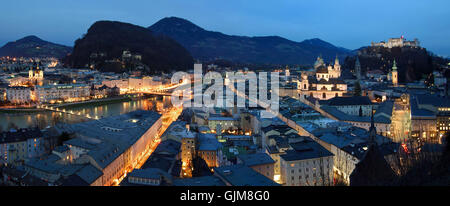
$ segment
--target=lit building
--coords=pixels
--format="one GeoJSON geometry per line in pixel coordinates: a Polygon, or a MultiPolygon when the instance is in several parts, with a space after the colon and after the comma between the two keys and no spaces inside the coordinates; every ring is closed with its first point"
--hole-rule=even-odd
{"type": "Polygon", "coordinates": [[[182,146],[181,144],[181,157],[182,165],[181,176],[184,177],[192,177],[193,160],[196,156],[196,152],[197,138],[193,136],[186,136],[181,139],[182,146]]]}
{"type": "Polygon", "coordinates": [[[274,167],[275,161],[266,153],[257,153],[253,154],[237,155],[237,164],[243,164],[251,168],[257,172],[265,176],[270,179],[274,179],[274,167]]]}
{"type": "MultiPolygon", "coordinates": [[[[435,126],[437,134],[435,140],[442,141],[442,137],[446,132],[450,131],[450,98],[446,97],[441,97],[434,95],[414,95],[410,100],[413,114],[419,112],[421,112],[417,114],[427,114],[431,119],[436,118],[436,124],[435,126]]],[[[422,136],[425,131],[426,138],[431,137],[435,137],[433,134],[435,130],[425,124],[426,125],[420,125],[421,129],[422,127],[421,134],[422,136]],[[424,130],[428,127],[427,131],[424,130]]],[[[432,138],[428,138],[431,140],[432,138]]]]}
{"type": "Polygon", "coordinates": [[[35,88],[36,100],[42,103],[47,102],[53,103],[59,101],[69,102],[76,101],[84,100],[90,97],[90,86],[83,84],[70,84],[68,85],[52,85],[36,86],[35,88]]]}
{"type": "Polygon", "coordinates": [[[28,77],[31,82],[35,83],[42,82],[44,78],[44,75],[43,70],[40,69],[38,64],[36,67],[36,69],[30,68],[28,74],[29,72],[29,76],[28,77]]]}
{"type": "MultiPolygon", "coordinates": [[[[323,114],[331,118],[339,121],[348,123],[356,127],[362,128],[366,130],[370,130],[371,120],[370,116],[372,107],[375,108],[375,105],[368,105],[369,101],[368,103],[363,97],[352,97],[347,99],[348,100],[355,98],[355,106],[352,102],[351,105],[344,105],[336,106],[336,104],[333,106],[328,105],[323,100],[320,104],[320,109],[323,114]],[[356,100],[356,99],[362,98],[360,100],[356,100]],[[361,113],[361,116],[358,114],[361,113]]],[[[376,113],[374,114],[374,118],[376,129],[378,134],[385,136],[391,136],[393,110],[394,102],[390,101],[385,101],[377,106],[376,113]]]]}
{"type": "Polygon", "coordinates": [[[6,96],[7,100],[13,103],[21,104],[24,103],[28,103],[32,101],[33,99],[33,92],[31,87],[24,87],[17,86],[13,87],[8,87],[6,90],[6,96]]]}
{"type": "Polygon", "coordinates": [[[51,129],[56,134],[61,134],[64,132],[74,137],[69,140],[64,142],[62,147],[58,149],[46,158],[34,159],[30,159],[24,163],[25,170],[36,176],[51,183],[56,185],[57,179],[66,178],[75,174],[85,181],[87,185],[100,186],[109,186],[118,184],[127,173],[140,165],[150,148],[156,145],[158,135],[162,126],[162,122],[161,115],[155,112],[140,110],[121,115],[105,118],[100,121],[96,120],[75,124],[62,124],[51,129]]]}
{"type": "Polygon", "coordinates": [[[15,76],[13,75],[8,77],[4,80],[8,83],[8,85],[12,87],[17,86],[22,86],[26,85],[29,81],[29,79],[25,77],[21,76],[15,76]]]}
{"type": "Polygon", "coordinates": [[[203,159],[207,164],[209,168],[218,167],[223,164],[222,145],[217,139],[215,134],[209,134],[197,133],[197,135],[193,137],[191,136],[186,136],[182,138],[181,155],[182,166],[181,177],[191,177],[191,174],[193,166],[193,160],[198,157],[203,159]]]}
{"type": "Polygon", "coordinates": [[[440,107],[438,108],[437,119],[437,126],[440,136],[441,137],[450,130],[450,106],[448,103],[447,106],[440,107]]]}
{"type": "Polygon", "coordinates": [[[370,141],[375,141],[383,153],[384,157],[391,164],[392,168],[399,161],[396,157],[399,147],[399,143],[394,143],[386,137],[377,134],[377,129],[375,126],[374,116],[370,117],[369,131],[355,127],[339,127],[326,129],[322,128],[319,128],[312,132],[317,141],[330,152],[334,154],[333,167],[333,173],[335,181],[350,185],[350,176],[356,165],[364,156],[367,151],[368,145],[370,141]]]}
{"type": "Polygon", "coordinates": [[[146,76],[148,77],[138,78],[114,79],[115,80],[106,80],[102,82],[102,85],[105,85],[111,88],[116,87],[120,88],[120,93],[123,94],[129,92],[137,92],[144,91],[150,89],[156,89],[161,86],[162,86],[162,82],[158,79],[153,77],[150,77],[146,76]]]}
{"type": "Polygon", "coordinates": [[[18,163],[28,158],[32,158],[37,157],[45,153],[44,144],[44,138],[42,133],[37,127],[32,129],[25,129],[13,130],[5,132],[0,133],[0,162],[4,161],[5,163],[9,163],[13,164],[18,163]]]}
{"type": "Polygon", "coordinates": [[[208,119],[208,125],[211,130],[217,130],[217,128],[220,128],[222,130],[232,130],[237,129],[240,125],[239,119],[237,118],[232,117],[214,116],[210,116],[208,119]]]}
{"type": "Polygon", "coordinates": [[[394,60],[392,69],[391,73],[392,83],[395,87],[396,86],[398,85],[398,73],[396,63],[396,61],[394,60]]]}
{"type": "Polygon", "coordinates": [[[286,150],[286,154],[280,155],[281,179],[281,183],[287,186],[329,186],[333,184],[332,178],[333,176],[333,154],[311,139],[307,138],[302,141],[290,144],[291,149],[286,150]]]}
{"type": "Polygon", "coordinates": [[[207,163],[208,167],[212,168],[214,167],[218,167],[222,164],[223,156],[221,148],[222,148],[222,144],[218,141],[215,134],[207,134],[199,133],[198,135],[197,156],[203,159],[207,163]]]}
{"type": "Polygon", "coordinates": [[[383,41],[378,43],[376,43],[372,42],[371,45],[373,47],[384,47],[388,48],[399,47],[420,47],[420,44],[417,38],[412,41],[407,41],[403,36],[399,38],[390,38],[387,43],[383,41]]]}
{"type": "Polygon", "coordinates": [[[329,107],[333,107],[349,115],[358,116],[370,116],[372,111],[373,106],[371,101],[370,100],[367,96],[354,96],[352,97],[336,97],[329,100],[320,101],[321,106],[322,105],[328,105],[329,107]]]}
{"type": "Polygon", "coordinates": [[[326,66],[323,62],[323,60],[319,57],[314,66],[315,71],[313,76],[302,73],[301,78],[297,83],[297,88],[301,97],[305,98],[309,96],[322,100],[324,100],[340,96],[347,92],[347,85],[344,81],[340,79],[341,73],[341,67],[339,61],[337,57],[333,66],[330,65],[326,66]]]}
{"type": "Polygon", "coordinates": [[[438,127],[436,127],[437,123],[437,120],[436,113],[426,109],[420,109],[418,105],[416,97],[413,96],[410,100],[411,114],[411,136],[415,138],[421,138],[426,141],[429,140],[434,140],[438,137],[437,132],[438,127]]]}

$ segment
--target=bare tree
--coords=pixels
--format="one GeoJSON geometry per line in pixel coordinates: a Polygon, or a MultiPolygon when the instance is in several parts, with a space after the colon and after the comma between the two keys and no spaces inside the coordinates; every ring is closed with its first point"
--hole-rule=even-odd
{"type": "Polygon", "coordinates": [[[7,128],[8,130],[13,129],[17,130],[18,128],[18,127],[15,123],[11,122],[9,122],[7,128]]]}

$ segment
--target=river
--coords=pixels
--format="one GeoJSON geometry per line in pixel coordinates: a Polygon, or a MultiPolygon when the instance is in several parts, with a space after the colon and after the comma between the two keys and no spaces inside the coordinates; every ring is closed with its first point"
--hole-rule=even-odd
{"type": "Polygon", "coordinates": [[[160,113],[164,110],[171,107],[170,96],[153,96],[148,98],[123,102],[109,103],[101,106],[83,105],[67,108],[66,111],[70,111],[80,115],[74,115],[65,113],[49,111],[30,113],[0,113],[0,126],[1,132],[15,127],[22,128],[37,126],[42,129],[48,126],[52,126],[56,123],[60,122],[71,123],[76,123],[90,120],[82,116],[88,115],[94,117],[96,116],[100,118],[122,114],[137,110],[149,110],[154,109],[160,113]]]}

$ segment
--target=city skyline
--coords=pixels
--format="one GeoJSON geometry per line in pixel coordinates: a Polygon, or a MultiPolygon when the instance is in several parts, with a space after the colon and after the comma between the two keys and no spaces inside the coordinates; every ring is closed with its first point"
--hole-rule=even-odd
{"type": "MultiPolygon", "coordinates": [[[[11,42],[0,48],[0,186],[152,186],[176,186],[169,193],[180,196],[169,200],[219,202],[278,201],[272,186],[307,187],[360,186],[450,186],[450,88],[450,48],[448,14],[445,10],[450,4],[441,0],[408,2],[403,0],[392,2],[385,0],[373,3],[344,0],[257,2],[231,0],[226,2],[200,0],[192,2],[178,0],[130,1],[61,1],[45,0],[29,2],[5,2],[0,18],[0,44],[11,42]],[[230,188],[221,193],[223,186],[245,187],[260,186],[262,190],[230,188]],[[209,191],[199,192],[192,186],[219,187],[209,191]]],[[[301,193],[290,189],[284,189],[281,199],[295,198],[301,193]]],[[[320,189],[322,196],[331,199],[320,189]]]]}
{"type": "Polygon", "coordinates": [[[5,17],[0,19],[0,25],[3,29],[0,36],[0,46],[29,35],[35,35],[45,40],[65,45],[72,46],[75,40],[81,37],[94,22],[100,20],[111,20],[125,22],[147,27],[166,17],[174,16],[186,19],[205,29],[231,35],[254,36],[280,36],[297,42],[313,38],[319,38],[338,46],[353,50],[364,46],[368,46],[371,42],[386,41],[390,38],[404,36],[409,40],[417,38],[421,41],[421,45],[437,55],[450,56],[450,41],[445,38],[450,34],[447,9],[449,2],[443,1],[423,2],[419,1],[371,2],[358,2],[346,0],[337,2],[330,1],[310,2],[299,2],[291,1],[254,3],[256,2],[216,2],[212,3],[204,1],[187,2],[173,1],[154,1],[150,2],[134,1],[130,3],[114,2],[108,4],[104,1],[90,3],[45,1],[33,2],[20,1],[14,2],[5,2],[5,8],[10,8],[1,13],[5,17]]]}

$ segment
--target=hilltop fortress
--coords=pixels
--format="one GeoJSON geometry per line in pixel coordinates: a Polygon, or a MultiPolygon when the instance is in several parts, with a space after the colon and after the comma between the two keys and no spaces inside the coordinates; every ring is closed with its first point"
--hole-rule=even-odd
{"type": "Polygon", "coordinates": [[[383,41],[376,43],[372,42],[371,45],[373,47],[384,47],[388,48],[399,47],[420,47],[420,44],[417,38],[416,38],[412,41],[407,41],[403,36],[399,38],[390,38],[387,43],[383,41]]]}

